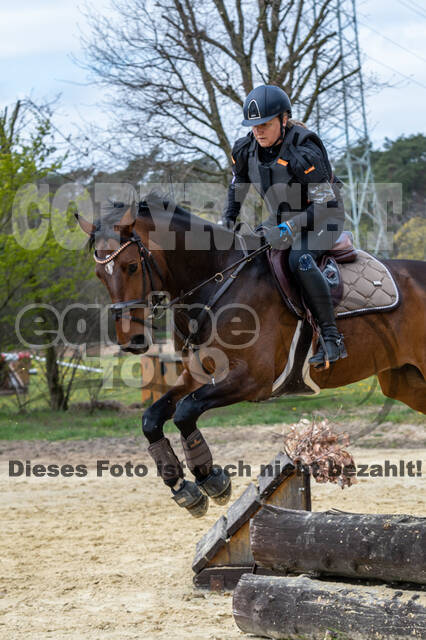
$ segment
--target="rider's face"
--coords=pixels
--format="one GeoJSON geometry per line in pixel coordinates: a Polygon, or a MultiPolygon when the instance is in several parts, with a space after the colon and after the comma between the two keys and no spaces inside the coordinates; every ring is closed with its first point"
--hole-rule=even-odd
{"type": "MultiPolygon", "coordinates": [[[[254,126],[253,125],[252,130],[256,140],[261,147],[268,147],[272,145],[279,138],[280,134],[280,119],[278,116],[263,124],[254,126]]],[[[283,121],[284,125],[286,124],[287,120],[287,114],[286,114],[283,121]]]]}

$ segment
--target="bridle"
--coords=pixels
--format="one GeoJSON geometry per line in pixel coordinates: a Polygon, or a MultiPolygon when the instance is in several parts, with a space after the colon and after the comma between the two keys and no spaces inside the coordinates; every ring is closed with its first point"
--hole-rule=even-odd
{"type": "MultiPolygon", "coordinates": [[[[146,288],[147,280],[149,281],[150,291],[154,291],[155,287],[154,282],[154,271],[163,285],[164,280],[156,261],[150,250],[146,247],[137,233],[133,231],[129,239],[118,247],[115,251],[104,258],[99,257],[96,249],[94,253],[94,259],[97,264],[105,265],[111,262],[121,253],[130,246],[137,244],[139,250],[139,254],[141,269],[141,276],[142,280],[141,287],[142,294],[140,299],[134,299],[126,301],[121,301],[113,304],[109,307],[113,316],[116,321],[122,318],[125,311],[142,305],[147,306],[146,293],[146,288]]],[[[128,317],[134,322],[144,325],[145,321],[136,317],[130,313],[128,317]]]]}
{"type": "MultiPolygon", "coordinates": [[[[149,303],[146,298],[146,281],[149,280],[150,292],[154,291],[154,270],[162,285],[165,281],[152,253],[144,244],[138,234],[133,231],[129,239],[118,247],[115,251],[104,258],[100,258],[95,250],[94,259],[97,264],[105,265],[114,260],[117,256],[134,243],[138,244],[142,278],[142,295],[141,299],[122,301],[113,304],[109,307],[116,322],[123,317],[123,312],[142,305],[149,308],[151,312],[149,318],[161,317],[166,311],[179,302],[192,295],[202,287],[211,282],[221,283],[221,287],[214,292],[202,309],[195,324],[197,328],[195,332],[190,331],[188,336],[183,336],[174,323],[174,328],[184,342],[184,347],[193,346],[198,332],[212,307],[232,284],[246,264],[259,254],[267,250],[271,246],[265,242],[260,248],[249,253],[241,236],[239,236],[244,257],[231,264],[172,300],[167,305],[162,302],[152,305],[152,299],[149,303]],[[224,282],[224,274],[232,270],[229,276],[224,282]],[[156,315],[159,308],[161,310],[160,314],[156,315]]],[[[127,317],[134,322],[145,325],[145,321],[130,314],[127,317]]]]}

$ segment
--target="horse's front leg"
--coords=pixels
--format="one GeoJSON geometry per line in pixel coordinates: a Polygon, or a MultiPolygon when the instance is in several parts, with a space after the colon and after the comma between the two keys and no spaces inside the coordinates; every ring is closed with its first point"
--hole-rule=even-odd
{"type": "Polygon", "coordinates": [[[212,453],[203,435],[197,427],[197,418],[208,409],[229,405],[247,398],[257,387],[256,381],[247,374],[247,362],[240,361],[231,369],[224,380],[215,384],[206,384],[182,398],[177,404],[174,417],[174,421],[181,434],[181,439],[188,467],[196,479],[196,483],[206,495],[210,497],[217,503],[223,505],[229,501],[231,493],[231,481],[229,475],[219,467],[213,467],[212,453]]]}
{"type": "Polygon", "coordinates": [[[159,474],[166,485],[171,488],[174,500],[181,506],[186,507],[194,517],[202,517],[208,509],[208,498],[194,482],[184,481],[184,474],[182,466],[171,446],[169,439],[164,436],[163,428],[166,421],[172,417],[175,411],[177,402],[183,397],[200,386],[187,371],[184,371],[170,390],[144,412],[142,420],[142,430],[149,442],[148,451],[155,463],[159,474]]]}

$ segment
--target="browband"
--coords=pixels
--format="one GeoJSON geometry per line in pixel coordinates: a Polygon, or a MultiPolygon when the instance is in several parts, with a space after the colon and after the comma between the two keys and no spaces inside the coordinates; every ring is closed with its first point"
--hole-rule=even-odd
{"type": "Polygon", "coordinates": [[[95,249],[94,255],[94,259],[96,263],[101,264],[106,264],[110,262],[126,248],[132,243],[138,241],[135,239],[130,239],[111,254],[110,254],[104,259],[99,258],[97,255],[97,251],[95,249]]]}

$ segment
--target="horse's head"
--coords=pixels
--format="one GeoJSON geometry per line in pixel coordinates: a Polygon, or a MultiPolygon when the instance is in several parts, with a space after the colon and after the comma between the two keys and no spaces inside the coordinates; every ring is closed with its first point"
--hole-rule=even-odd
{"type": "Polygon", "coordinates": [[[146,325],[149,314],[148,297],[151,292],[161,287],[161,273],[156,260],[144,242],[142,230],[136,227],[142,222],[137,220],[134,207],[120,203],[112,203],[107,214],[97,224],[93,224],[76,215],[79,225],[90,237],[90,246],[94,248],[94,257],[96,264],[96,275],[106,287],[113,303],[110,308],[115,320],[117,339],[122,350],[137,354],[145,353],[152,343],[151,331],[146,325]]]}

